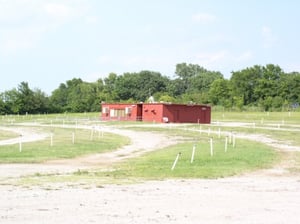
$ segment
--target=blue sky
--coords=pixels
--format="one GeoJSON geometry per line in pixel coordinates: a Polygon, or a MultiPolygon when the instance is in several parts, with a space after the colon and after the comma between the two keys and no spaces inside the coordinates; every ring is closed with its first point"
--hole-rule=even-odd
{"type": "Polygon", "coordinates": [[[300,31],[298,23],[300,19],[300,1],[294,0],[182,0],[123,0],[0,0],[0,92],[16,87],[23,81],[27,81],[31,89],[38,88],[49,94],[62,83],[73,78],[80,78],[86,81],[95,81],[100,78],[106,77],[111,71],[120,75],[126,72],[138,72],[142,70],[158,71],[167,76],[173,77],[176,64],[182,62],[198,64],[210,70],[220,71],[226,78],[230,78],[231,72],[255,65],[278,64],[285,72],[300,71],[300,62],[299,58],[300,46],[300,31]]]}

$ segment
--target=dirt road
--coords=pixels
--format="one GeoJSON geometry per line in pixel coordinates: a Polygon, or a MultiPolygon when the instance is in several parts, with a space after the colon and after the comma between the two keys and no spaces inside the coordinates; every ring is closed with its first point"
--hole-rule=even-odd
{"type": "Polygon", "coordinates": [[[39,188],[27,189],[10,186],[0,186],[1,197],[0,204],[0,220],[1,224],[20,223],[24,224],[83,223],[101,223],[105,224],[120,223],[138,224],[143,223],[173,223],[177,224],[188,223],[226,224],[239,223],[272,224],[299,223],[300,217],[299,211],[300,203],[300,179],[293,177],[264,177],[248,176],[213,180],[172,180],[149,182],[132,185],[106,185],[102,188],[92,188],[88,189],[76,188],[66,186],[59,190],[47,190],[39,188]]]}
{"type": "MultiPolygon", "coordinates": [[[[72,159],[65,159],[49,161],[41,164],[0,164],[0,180],[9,177],[17,177],[27,175],[32,175],[38,173],[44,174],[47,173],[61,173],[59,174],[74,172],[79,169],[102,168],[100,167],[106,168],[114,163],[130,158],[139,156],[144,153],[166,147],[177,143],[177,139],[165,136],[161,134],[149,132],[135,132],[135,131],[105,127],[104,131],[126,136],[126,137],[130,138],[131,143],[119,149],[112,152],[102,153],[84,156],[72,159]]],[[[48,136],[44,133],[37,134],[37,130],[33,127],[29,128],[22,127],[24,128],[7,128],[4,130],[15,131],[22,134],[22,141],[25,142],[40,140],[48,136]]],[[[0,141],[0,145],[13,144],[18,144],[19,138],[0,141]]],[[[81,128],[91,128],[93,127],[83,126],[81,128]]]]}
{"type": "MultiPolygon", "coordinates": [[[[300,177],[289,173],[284,167],[278,167],[274,169],[266,170],[235,177],[211,180],[174,180],[152,181],[129,185],[108,185],[93,187],[70,186],[66,184],[54,190],[37,187],[25,188],[7,185],[0,185],[0,224],[20,223],[24,224],[83,223],[121,224],[125,223],[136,224],[168,223],[181,224],[185,223],[228,224],[236,223],[275,224],[286,223],[293,224],[299,223],[300,217],[300,177]]],[[[165,136],[150,136],[145,133],[145,135],[139,135],[138,141],[124,149],[128,156],[135,152],[139,153],[144,150],[152,150],[167,143],[165,136]]],[[[0,165],[0,178],[8,178],[7,172],[14,177],[14,170],[18,167],[9,165],[0,165]]],[[[69,166],[72,170],[72,164],[64,164],[51,163],[40,165],[39,170],[43,166],[56,168],[61,166],[65,168],[69,166]]],[[[15,176],[18,176],[23,168],[21,163],[20,168],[15,176]]],[[[76,165],[83,165],[82,160],[76,165]]],[[[137,133],[131,132],[135,137],[137,133]]]]}

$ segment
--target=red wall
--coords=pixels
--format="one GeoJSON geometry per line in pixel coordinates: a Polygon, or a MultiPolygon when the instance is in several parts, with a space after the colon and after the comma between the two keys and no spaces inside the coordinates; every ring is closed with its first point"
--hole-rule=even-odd
{"type": "Polygon", "coordinates": [[[131,121],[141,120],[151,122],[156,122],[185,123],[205,123],[207,124],[211,122],[211,107],[204,105],[194,105],[172,104],[156,103],[134,104],[121,104],[115,103],[111,104],[107,103],[102,103],[102,120],[133,120],[131,121]],[[125,108],[130,108],[131,113],[124,113],[125,108]],[[103,108],[108,108],[106,112],[103,108]],[[114,113],[109,112],[113,109],[114,113]]]}
{"type": "Polygon", "coordinates": [[[163,122],[163,104],[158,104],[154,103],[150,104],[150,103],[148,104],[143,104],[143,121],[154,122],[163,122]]]}
{"type": "Polygon", "coordinates": [[[199,105],[190,105],[170,104],[171,105],[165,104],[164,107],[164,112],[163,116],[169,118],[169,122],[176,123],[210,123],[211,121],[211,109],[209,106],[199,105]]]}

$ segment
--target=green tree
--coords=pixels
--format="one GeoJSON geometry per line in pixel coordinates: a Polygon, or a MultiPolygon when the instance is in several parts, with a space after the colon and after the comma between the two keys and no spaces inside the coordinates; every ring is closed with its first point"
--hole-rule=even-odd
{"type": "Polygon", "coordinates": [[[104,90],[105,86],[104,85],[104,81],[102,79],[98,79],[96,82],[92,83],[91,84],[91,85],[95,92],[95,98],[91,101],[93,101],[91,107],[91,111],[96,112],[101,110],[101,102],[105,101],[107,97],[105,95],[104,90]]]}
{"type": "Polygon", "coordinates": [[[223,78],[223,76],[220,72],[210,71],[209,71],[202,67],[196,64],[190,64],[182,63],[176,65],[176,69],[175,73],[178,77],[178,78],[175,83],[177,86],[173,85],[173,89],[175,89],[180,86],[181,91],[176,94],[180,94],[180,95],[184,94],[199,95],[197,96],[202,95],[202,100],[205,101],[204,98],[207,98],[208,92],[212,83],[217,79],[223,78]]]}
{"type": "Polygon", "coordinates": [[[220,79],[217,79],[212,83],[210,88],[209,90],[209,94],[210,102],[211,102],[215,105],[220,105],[225,107],[229,107],[232,106],[231,100],[232,94],[229,80],[223,79],[224,78],[220,79]]]}
{"type": "Polygon", "coordinates": [[[2,115],[7,113],[4,100],[4,94],[2,93],[0,93],[0,114],[2,115]]]}
{"type": "Polygon", "coordinates": [[[61,83],[58,88],[53,91],[51,96],[50,99],[51,111],[54,112],[62,112],[66,111],[68,102],[68,93],[67,86],[63,83],[61,83]]]}
{"type": "Polygon", "coordinates": [[[125,73],[122,75],[118,76],[116,81],[115,84],[115,92],[118,97],[116,97],[122,101],[125,101],[132,98],[135,99],[137,99],[137,94],[139,90],[142,87],[140,87],[138,78],[139,78],[137,73],[125,73]]]}
{"type": "Polygon", "coordinates": [[[116,92],[120,100],[124,101],[129,99],[133,99],[136,101],[146,101],[149,97],[157,92],[162,92],[166,91],[166,87],[169,80],[167,77],[163,77],[160,73],[151,71],[142,71],[138,73],[125,73],[117,78],[116,85],[116,92]]]}
{"type": "Polygon", "coordinates": [[[36,111],[36,107],[34,97],[34,93],[30,88],[27,82],[21,82],[18,87],[17,100],[17,102],[16,102],[19,106],[19,110],[18,112],[22,114],[29,113],[35,113],[36,111]]]}
{"type": "MultiPolygon", "coordinates": [[[[262,67],[262,75],[258,80],[257,84],[255,87],[255,95],[257,95],[261,100],[265,100],[268,98],[267,102],[270,102],[270,98],[272,98],[281,94],[279,93],[280,87],[280,82],[282,75],[283,77],[283,72],[281,68],[278,66],[271,64],[265,65],[267,66],[262,67]]],[[[267,104],[269,109],[269,103],[266,103],[266,106],[267,104]]]]}
{"type": "Polygon", "coordinates": [[[280,83],[280,90],[279,88],[280,95],[285,101],[291,104],[298,103],[300,103],[300,73],[296,72],[292,72],[290,73],[286,73],[282,75],[280,83]]]}
{"type": "Polygon", "coordinates": [[[167,94],[161,94],[158,99],[158,102],[169,102],[173,103],[176,102],[176,99],[173,97],[167,94]]]}
{"type": "Polygon", "coordinates": [[[263,70],[261,66],[256,65],[253,67],[244,69],[240,71],[234,72],[232,72],[232,77],[231,75],[230,83],[232,87],[232,97],[236,97],[240,99],[243,99],[243,105],[254,104],[256,103],[259,98],[259,94],[257,90],[258,83],[261,78],[263,74],[263,70]]]}
{"type": "Polygon", "coordinates": [[[33,94],[34,107],[32,109],[31,113],[45,113],[50,112],[49,102],[49,98],[42,90],[38,89],[34,89],[33,94]]]}
{"type": "Polygon", "coordinates": [[[2,94],[2,98],[4,103],[5,103],[5,113],[10,114],[15,114],[19,113],[20,109],[20,104],[18,102],[18,92],[16,88],[13,88],[13,89],[6,91],[2,94]]]}
{"type": "Polygon", "coordinates": [[[80,112],[91,111],[91,109],[97,96],[97,90],[96,86],[90,83],[84,82],[80,79],[74,78],[71,80],[67,80],[65,84],[60,84],[59,88],[53,91],[51,98],[50,97],[51,104],[55,111],[60,112],[66,111],[73,112],[80,112]]]}
{"type": "Polygon", "coordinates": [[[177,79],[171,80],[169,81],[166,87],[167,92],[172,96],[176,98],[177,98],[182,95],[186,92],[186,88],[183,82],[180,78],[175,78],[177,79]]]}
{"type": "Polygon", "coordinates": [[[164,92],[166,89],[167,83],[169,80],[168,78],[161,75],[160,73],[151,71],[141,71],[138,75],[138,86],[140,87],[138,93],[137,91],[136,99],[139,100],[144,101],[157,92],[164,92]]]}
{"type": "Polygon", "coordinates": [[[104,101],[114,101],[119,100],[116,91],[117,91],[116,84],[118,76],[114,73],[111,73],[107,76],[109,77],[104,78],[104,84],[103,97],[105,98],[104,101]]]}
{"type": "Polygon", "coordinates": [[[89,83],[81,82],[83,83],[78,83],[77,85],[72,87],[68,95],[68,106],[71,112],[90,112],[93,104],[96,97],[96,92],[92,85],[89,83]]]}

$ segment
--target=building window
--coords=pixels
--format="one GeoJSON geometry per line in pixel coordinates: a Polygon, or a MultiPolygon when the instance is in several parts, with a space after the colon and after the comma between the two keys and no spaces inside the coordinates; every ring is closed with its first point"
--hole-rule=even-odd
{"type": "Polygon", "coordinates": [[[125,117],[125,109],[111,109],[110,112],[110,117],[125,117]]]}

